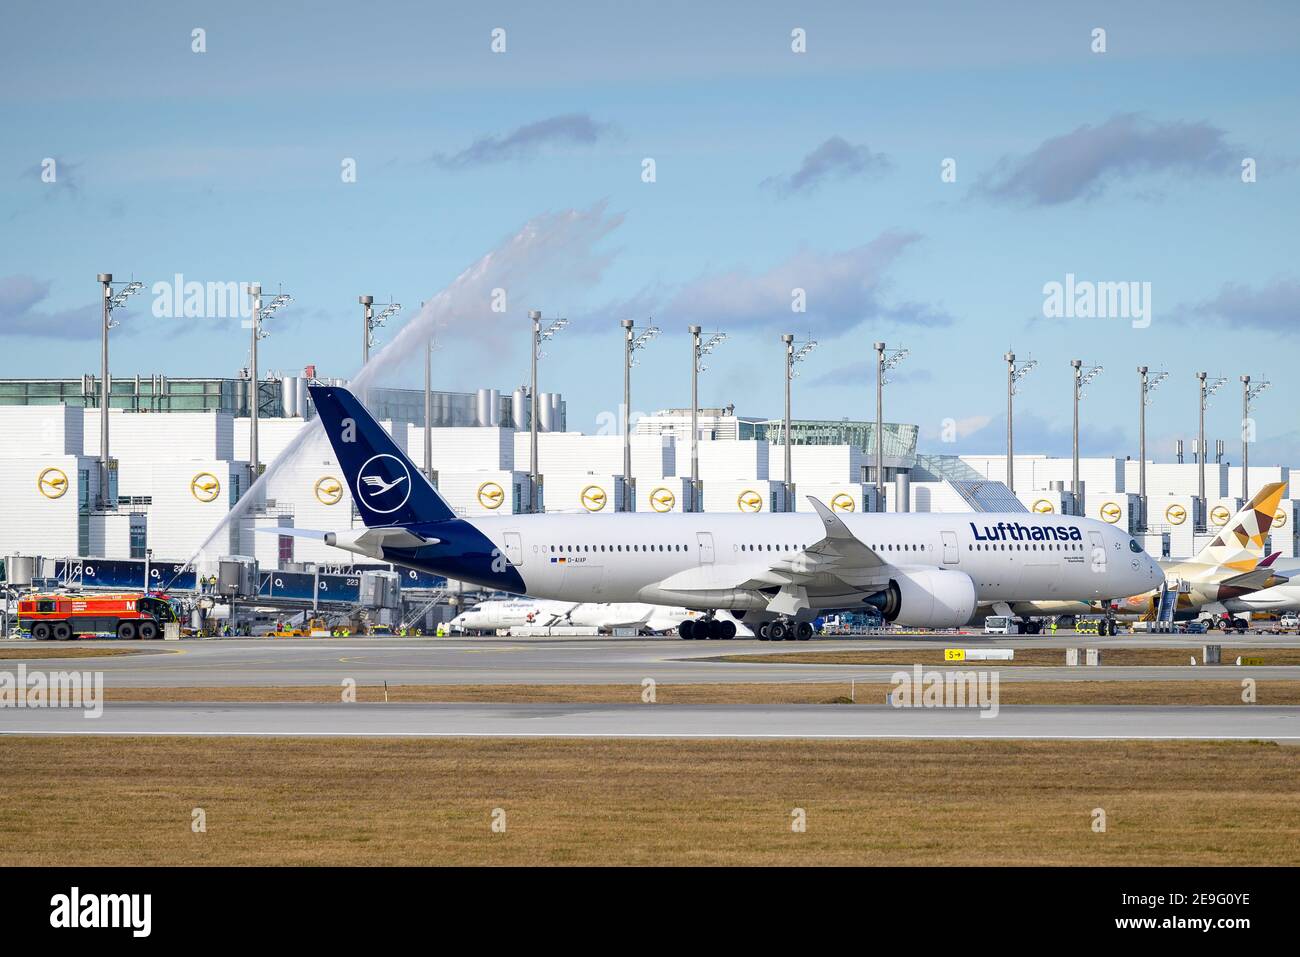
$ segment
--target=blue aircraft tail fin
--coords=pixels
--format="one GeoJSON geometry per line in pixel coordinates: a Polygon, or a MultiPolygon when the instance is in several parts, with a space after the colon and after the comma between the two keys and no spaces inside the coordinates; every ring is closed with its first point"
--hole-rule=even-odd
{"type": "Polygon", "coordinates": [[[382,527],[444,521],[455,518],[455,514],[429,481],[349,390],[335,386],[309,386],[309,392],[366,527],[382,527]]]}

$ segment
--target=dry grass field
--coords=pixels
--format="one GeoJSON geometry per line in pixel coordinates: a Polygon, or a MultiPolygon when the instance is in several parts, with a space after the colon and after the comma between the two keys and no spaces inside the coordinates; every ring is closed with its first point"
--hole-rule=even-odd
{"type": "Polygon", "coordinates": [[[142,653],[138,650],[130,648],[108,648],[101,645],[95,646],[81,646],[66,644],[56,644],[52,645],[41,644],[28,647],[0,647],[0,660],[27,660],[73,658],[93,658],[137,654],[142,653]]]}
{"type": "Polygon", "coordinates": [[[5,787],[0,809],[0,865],[301,864],[921,865],[1000,864],[1050,865],[1300,864],[1300,749],[1249,743],[493,740],[5,737],[5,787]],[[794,808],[807,812],[806,832],[791,832],[794,808]],[[194,808],[206,811],[206,834],[191,830],[194,808]],[[495,808],[505,810],[505,834],[490,828],[495,808]],[[1106,813],[1105,833],[1092,830],[1094,808],[1106,813]]]}
{"type": "MultiPolygon", "coordinates": [[[[1067,681],[999,682],[1000,704],[1217,705],[1243,704],[1240,677],[1219,680],[1175,681],[1067,681]]],[[[662,704],[881,704],[892,686],[884,682],[835,682],[658,684],[655,702],[662,704]]],[[[580,703],[640,703],[642,691],[641,685],[534,684],[530,685],[390,685],[386,693],[389,702],[580,703]]],[[[236,702],[341,702],[341,687],[329,686],[106,688],[105,701],[236,702]]],[[[1267,680],[1256,683],[1256,703],[1272,705],[1300,705],[1300,680],[1267,680]]],[[[355,699],[366,704],[386,701],[383,685],[359,685],[355,699]]]]}

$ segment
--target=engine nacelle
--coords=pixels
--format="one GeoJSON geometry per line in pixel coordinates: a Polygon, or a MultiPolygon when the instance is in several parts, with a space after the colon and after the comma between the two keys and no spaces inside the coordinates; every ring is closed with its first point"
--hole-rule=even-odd
{"type": "Polygon", "coordinates": [[[967,623],[973,617],[977,603],[975,584],[968,574],[954,570],[928,569],[901,570],[900,568],[885,590],[872,597],[868,603],[878,608],[886,621],[902,625],[933,628],[958,627],[967,623]]]}

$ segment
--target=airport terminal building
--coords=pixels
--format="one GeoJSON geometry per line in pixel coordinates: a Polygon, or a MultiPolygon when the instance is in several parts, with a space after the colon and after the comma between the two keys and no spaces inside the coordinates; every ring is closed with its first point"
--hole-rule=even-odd
{"type": "MultiPolygon", "coordinates": [[[[305,385],[316,373],[310,366],[303,375],[270,376],[258,383],[258,459],[270,473],[255,500],[243,501],[250,487],[251,387],[247,378],[174,378],[158,375],[113,380],[109,416],[109,461],[102,464],[97,379],[0,379],[0,488],[7,516],[0,528],[1,554],[185,561],[220,528],[215,551],[255,557],[262,569],[346,563],[347,556],[317,541],[255,531],[280,527],[339,530],[362,524],[332,451],[320,431],[301,437],[315,414],[305,385]]],[[[794,419],[791,428],[792,496],[784,482],[784,425],[780,419],[751,418],[729,407],[702,409],[697,416],[700,511],[719,512],[810,511],[809,495],[844,511],[1033,511],[1081,514],[1129,529],[1155,556],[1189,557],[1242,506],[1242,469],[1222,462],[1205,463],[1205,499],[1198,497],[1199,467],[1196,463],[1146,463],[1146,523],[1138,496],[1139,462],[1124,458],[1080,459],[1081,495],[1071,493],[1072,459],[1017,454],[1014,496],[1006,485],[1006,457],[919,453],[917,425],[886,422],[883,429],[883,501],[877,495],[875,422],[794,419]]],[[[523,390],[456,393],[374,388],[365,401],[417,466],[424,467],[457,513],[472,516],[526,511],[530,484],[530,405],[523,390]]],[[[640,417],[631,429],[631,475],[624,475],[624,436],[569,432],[562,395],[539,393],[538,466],[541,502],[547,511],[611,513],[631,499],[637,512],[675,512],[692,506],[690,410],[671,409],[640,417]]],[[[1296,556],[1296,500],[1285,498],[1274,521],[1271,549],[1296,556]]],[[[1249,471],[1249,489],[1289,478],[1289,467],[1260,464],[1249,471]]]]}

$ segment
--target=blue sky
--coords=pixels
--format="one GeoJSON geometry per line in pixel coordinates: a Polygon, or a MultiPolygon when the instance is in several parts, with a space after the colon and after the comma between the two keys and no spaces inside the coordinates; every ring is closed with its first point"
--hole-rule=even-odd
{"type": "MultiPolygon", "coordinates": [[[[572,320],[543,363],[543,386],[566,393],[571,427],[592,431],[621,398],[620,316],[662,327],[635,373],[634,409],[649,410],[688,402],[688,324],[729,333],[701,380],[701,400],[760,416],[781,414],[780,332],[811,333],[819,342],[796,384],[796,416],[874,416],[871,343],[879,338],[912,350],[887,393],[886,417],[919,423],[928,451],[997,451],[1004,446],[1004,350],[1039,360],[1022,385],[1017,414],[1020,451],[1069,451],[1071,357],[1105,366],[1084,403],[1084,453],[1136,454],[1136,364],[1170,370],[1149,411],[1151,449],[1162,459],[1195,428],[1195,370],[1230,378],[1209,411],[1209,432],[1239,458],[1239,374],[1272,380],[1257,403],[1259,444],[1251,461],[1300,465],[1300,429],[1293,421],[1299,280],[1293,227],[1300,212],[1300,10],[1290,3],[913,4],[905,11],[851,4],[526,4],[138,3],[109,19],[97,4],[6,4],[0,49],[0,333],[5,375],[76,375],[98,369],[96,274],[284,286],[296,302],[271,321],[261,367],[351,376],[359,366],[359,292],[417,307],[535,218],[575,208],[601,221],[598,253],[574,252],[571,267],[515,289],[502,322],[452,324],[441,336],[435,378],[446,389],[517,386],[527,376],[526,309],[572,320]],[[1044,285],[1072,273],[1082,280],[1150,282],[1152,323],[1141,329],[1125,318],[1044,318],[1044,285]],[[807,313],[791,313],[791,288],[806,289],[807,313]],[[806,30],[807,53],[791,52],[792,29],[806,30]],[[1257,161],[1257,182],[1242,183],[1242,159],[1257,161]],[[492,29],[506,30],[506,52],[491,52],[492,29]],[[206,53],[191,51],[193,29],[206,30],[206,53]],[[41,182],[44,159],[56,159],[57,181],[41,182]],[[1106,53],[1092,53],[1094,28],[1106,30],[1106,53]],[[945,420],[957,422],[959,442],[940,440],[945,420]],[[356,160],[356,183],[340,178],[344,158],[356,160]],[[944,159],[956,160],[956,183],[940,179],[944,159]],[[644,159],[655,160],[656,182],[642,182],[644,159]]],[[[114,332],[115,373],[232,375],[247,359],[246,335],[232,319],[155,319],[145,295],[114,332]]],[[[398,383],[419,383],[414,368],[393,372],[398,383]]]]}

